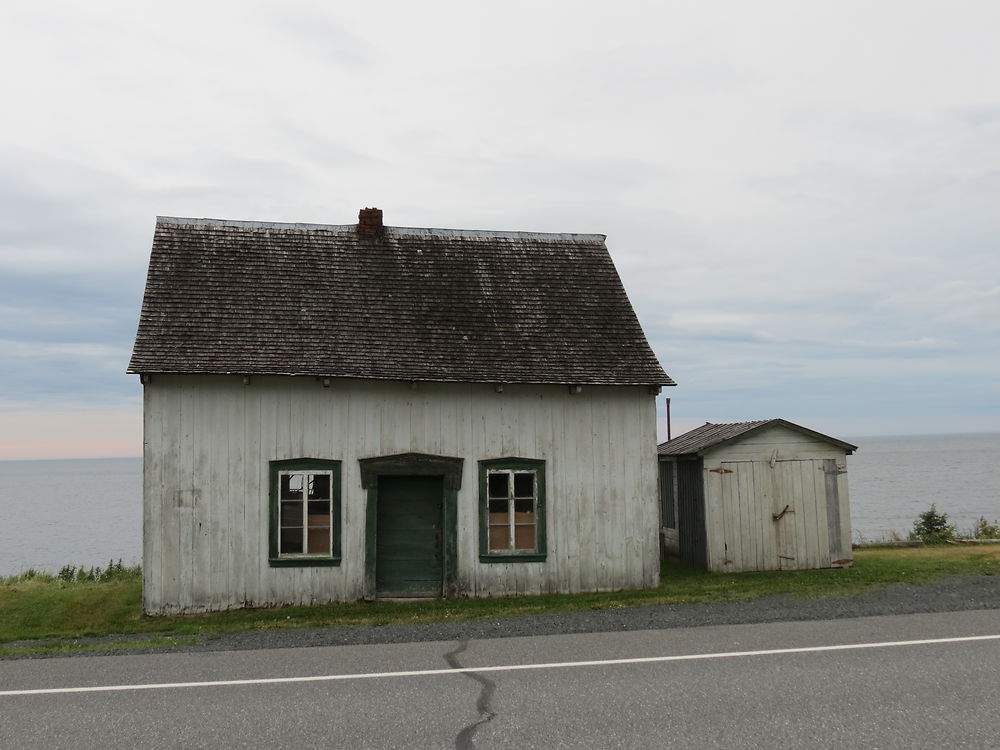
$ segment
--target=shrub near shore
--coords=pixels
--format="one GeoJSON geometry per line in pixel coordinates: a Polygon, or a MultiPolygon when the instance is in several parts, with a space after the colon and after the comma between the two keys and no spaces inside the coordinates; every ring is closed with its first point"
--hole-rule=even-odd
{"type": "Polygon", "coordinates": [[[918,541],[928,544],[940,544],[958,540],[993,540],[1000,539],[1000,523],[994,520],[991,524],[983,515],[978,519],[974,527],[966,534],[960,534],[956,526],[948,521],[948,514],[937,511],[936,505],[932,504],[929,509],[918,516],[914,523],[913,529],[909,534],[909,541],[918,541]]]}
{"type": "Polygon", "coordinates": [[[926,544],[941,544],[953,542],[988,541],[1000,540],[1000,521],[994,520],[990,523],[985,516],[980,516],[970,530],[961,533],[955,524],[950,523],[947,514],[937,511],[936,504],[932,504],[928,510],[920,514],[914,522],[912,530],[904,537],[894,528],[880,539],[870,539],[859,534],[856,546],[877,546],[881,544],[895,544],[907,542],[926,544]]]}

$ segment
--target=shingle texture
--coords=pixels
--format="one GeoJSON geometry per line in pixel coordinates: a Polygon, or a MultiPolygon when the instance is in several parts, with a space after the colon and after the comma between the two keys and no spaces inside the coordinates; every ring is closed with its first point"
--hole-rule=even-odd
{"type": "Polygon", "coordinates": [[[707,423],[658,446],[658,456],[675,456],[694,455],[713,447],[735,441],[747,434],[766,427],[780,425],[814,438],[822,440],[843,448],[850,454],[858,447],[845,442],[808,429],[783,419],[760,420],[719,424],[707,423]]]}
{"type": "Polygon", "coordinates": [[[437,381],[673,385],[649,347],[601,236],[387,228],[381,237],[359,237],[355,226],[275,224],[161,217],[157,221],[144,300],[129,373],[205,373],[280,374],[437,381]]]}

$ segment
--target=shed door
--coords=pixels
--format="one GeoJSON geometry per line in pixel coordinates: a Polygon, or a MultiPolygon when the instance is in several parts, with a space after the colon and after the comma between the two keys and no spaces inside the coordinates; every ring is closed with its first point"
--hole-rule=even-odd
{"type": "Polygon", "coordinates": [[[826,499],[826,478],[823,461],[815,459],[779,460],[775,464],[776,490],[773,512],[778,543],[779,562],[782,569],[812,569],[829,567],[831,562],[826,499]]]}
{"type": "Polygon", "coordinates": [[[436,597],[442,595],[443,573],[443,479],[439,476],[379,476],[378,481],[375,578],[377,595],[384,597],[436,597]]]}

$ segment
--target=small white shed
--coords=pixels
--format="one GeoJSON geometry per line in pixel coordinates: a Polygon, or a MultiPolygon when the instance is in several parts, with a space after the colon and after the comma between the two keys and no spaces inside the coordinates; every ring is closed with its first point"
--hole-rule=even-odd
{"type": "Polygon", "coordinates": [[[661,496],[661,524],[667,553],[679,557],[684,563],[718,572],[849,567],[852,563],[851,531],[846,458],[858,447],[781,419],[773,419],[725,424],[708,423],[658,446],[661,496]]]}

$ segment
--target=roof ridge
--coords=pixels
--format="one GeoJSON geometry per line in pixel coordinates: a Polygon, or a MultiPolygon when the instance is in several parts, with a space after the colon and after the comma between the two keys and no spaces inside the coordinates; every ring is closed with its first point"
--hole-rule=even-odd
{"type": "MultiPolygon", "coordinates": [[[[780,418],[767,418],[769,419],[749,420],[744,420],[732,422],[715,423],[707,422],[701,427],[710,426],[732,426],[754,424],[760,424],[775,421],[780,418]]],[[[697,427],[692,429],[698,429],[697,427]]]]}
{"type": "MultiPolygon", "coordinates": [[[[606,235],[595,233],[555,233],[500,230],[478,230],[384,226],[385,235],[441,237],[455,237],[517,239],[531,239],[606,242],[606,235]]],[[[228,227],[311,231],[356,232],[357,224],[342,225],[294,222],[272,222],[190,217],[156,216],[157,224],[177,225],[181,226],[228,227]]]]}

